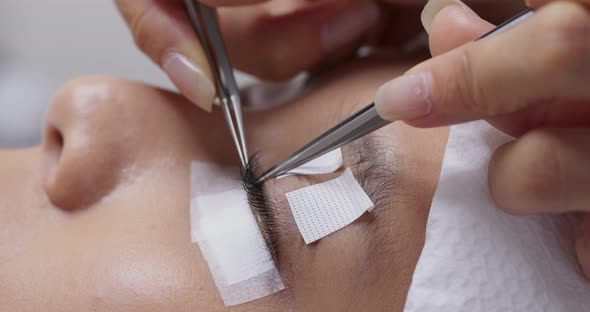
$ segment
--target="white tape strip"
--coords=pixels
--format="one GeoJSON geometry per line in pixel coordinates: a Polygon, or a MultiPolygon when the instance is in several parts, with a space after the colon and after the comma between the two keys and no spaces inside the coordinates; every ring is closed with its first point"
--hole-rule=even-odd
{"type": "Polygon", "coordinates": [[[323,174],[332,173],[336,171],[343,166],[343,160],[342,151],[340,148],[335,150],[313,160],[297,168],[290,171],[284,175],[277,178],[279,179],[293,175],[316,175],[323,174]]]}
{"type": "Polygon", "coordinates": [[[191,239],[198,244],[202,254],[206,261],[219,292],[226,306],[235,305],[252,301],[273,294],[285,288],[248,203],[246,194],[241,184],[239,176],[239,169],[222,167],[211,164],[192,162],[191,167],[191,205],[190,209],[191,227],[191,239]]]}
{"type": "Polygon", "coordinates": [[[351,170],[347,169],[341,176],[335,179],[324,183],[318,184],[292,192],[286,194],[289,203],[297,225],[306,243],[309,244],[318,240],[352,223],[367,211],[373,211],[374,205],[371,200],[358,183],[354,177],[351,170]]]}

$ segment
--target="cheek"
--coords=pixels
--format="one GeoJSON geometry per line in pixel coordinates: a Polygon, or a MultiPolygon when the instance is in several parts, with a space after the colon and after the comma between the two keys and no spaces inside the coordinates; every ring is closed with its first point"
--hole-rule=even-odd
{"type": "MultiPolygon", "coordinates": [[[[60,311],[65,305],[76,311],[224,311],[205,262],[200,254],[197,246],[191,243],[188,227],[188,195],[184,184],[180,185],[162,177],[146,179],[150,181],[160,181],[163,185],[145,184],[130,186],[91,208],[73,213],[67,213],[51,206],[42,194],[40,169],[32,163],[22,164],[30,156],[18,154],[15,162],[0,155],[0,170],[3,178],[11,176],[10,183],[0,179],[0,209],[0,306],[10,311],[60,311]],[[5,164],[18,169],[14,176],[5,164]]],[[[181,181],[180,175],[175,175],[173,181],[181,181]]]]}
{"type": "Polygon", "coordinates": [[[111,306],[120,307],[131,306],[140,311],[150,310],[159,311],[183,311],[187,309],[210,311],[219,311],[223,308],[205,262],[197,246],[190,241],[188,213],[188,195],[184,190],[184,184],[175,183],[183,175],[178,175],[172,181],[162,176],[158,179],[151,177],[122,193],[118,194],[120,201],[104,205],[96,218],[90,221],[92,230],[88,239],[94,242],[89,249],[97,259],[97,263],[91,267],[96,283],[93,294],[99,302],[104,302],[111,306]],[[153,181],[168,182],[160,184],[153,181]],[[145,192],[150,189],[155,191],[145,192]]]}
{"type": "MultiPolygon", "coordinates": [[[[15,257],[26,250],[29,243],[40,236],[43,236],[46,232],[64,219],[63,215],[51,207],[42,186],[44,168],[43,167],[39,151],[34,149],[19,151],[0,151],[0,273],[9,274],[15,273],[4,269],[6,263],[12,262],[15,257]]],[[[2,278],[0,278],[0,291],[1,287],[2,278]]]]}
{"type": "Polygon", "coordinates": [[[187,244],[181,248],[167,244],[144,244],[140,247],[133,244],[127,248],[121,248],[117,250],[110,249],[111,254],[104,259],[104,263],[94,268],[97,280],[93,295],[95,300],[108,306],[123,307],[127,306],[152,310],[169,311],[181,311],[190,307],[207,307],[208,311],[218,311],[222,306],[218,302],[215,286],[209,277],[208,270],[197,249],[193,248],[192,244],[187,244]]]}
{"type": "Polygon", "coordinates": [[[197,248],[188,240],[179,240],[176,234],[152,228],[140,229],[131,222],[123,226],[117,225],[119,218],[114,217],[107,223],[100,220],[69,220],[57,229],[44,233],[44,237],[28,243],[25,250],[11,260],[0,265],[0,286],[3,290],[2,298],[12,298],[12,305],[33,309],[37,306],[44,306],[43,310],[60,310],[64,303],[78,311],[183,311],[189,308],[197,311],[201,307],[207,307],[207,311],[219,311],[223,306],[219,304],[215,287],[210,279],[207,268],[197,248]],[[54,300],[62,297],[66,300],[54,300]]]}

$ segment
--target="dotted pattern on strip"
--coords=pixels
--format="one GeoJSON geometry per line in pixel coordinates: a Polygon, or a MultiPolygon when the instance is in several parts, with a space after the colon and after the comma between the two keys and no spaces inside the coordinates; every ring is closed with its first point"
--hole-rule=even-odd
{"type": "Polygon", "coordinates": [[[373,209],[374,205],[368,196],[356,180],[350,169],[347,169],[341,176],[333,180],[308,187],[292,192],[286,194],[289,203],[297,225],[306,243],[309,244],[337,231],[350,224],[360,217],[364,213],[373,209]]]}

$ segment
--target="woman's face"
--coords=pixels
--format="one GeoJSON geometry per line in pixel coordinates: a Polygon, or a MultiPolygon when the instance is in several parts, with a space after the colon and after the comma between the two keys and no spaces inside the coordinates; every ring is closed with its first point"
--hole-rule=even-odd
{"type": "MultiPolygon", "coordinates": [[[[345,165],[352,169],[377,206],[374,213],[365,215],[351,225],[311,245],[305,245],[295,225],[284,193],[327,178],[291,177],[266,183],[274,216],[282,226],[273,234],[277,244],[278,266],[287,289],[257,301],[230,308],[224,307],[199,249],[190,239],[189,218],[189,167],[193,160],[237,165],[237,156],[223,117],[218,113],[206,114],[176,95],[133,82],[98,77],[78,80],[65,86],[55,98],[48,115],[42,146],[33,149],[0,151],[0,308],[7,311],[281,311],[402,310],[416,262],[422,247],[427,214],[436,185],[447,135],[446,130],[417,130],[395,123],[360,141],[344,148],[345,165]]],[[[346,66],[324,77],[308,92],[288,105],[265,112],[249,113],[245,116],[250,150],[259,153],[262,167],[266,168],[369,102],[378,86],[418,60],[392,63],[390,59],[361,61],[346,66]]]]}

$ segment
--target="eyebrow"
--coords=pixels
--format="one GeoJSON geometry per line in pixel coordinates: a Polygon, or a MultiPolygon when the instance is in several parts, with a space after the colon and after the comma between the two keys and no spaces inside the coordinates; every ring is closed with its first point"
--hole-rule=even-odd
{"type": "Polygon", "coordinates": [[[371,134],[346,146],[345,151],[349,159],[350,167],[355,172],[355,177],[363,189],[374,203],[375,207],[372,214],[380,213],[391,201],[392,195],[396,194],[400,181],[400,176],[398,172],[399,165],[396,161],[397,157],[394,149],[392,145],[387,143],[387,138],[381,138],[378,134],[371,134]]]}
{"type": "MultiPolygon", "coordinates": [[[[395,154],[390,157],[384,155],[393,153],[393,147],[386,143],[386,139],[379,139],[377,134],[371,134],[344,147],[346,158],[349,158],[349,166],[353,171],[358,182],[376,206],[371,214],[376,216],[391,203],[391,199],[399,183],[399,176],[396,172],[395,154]]],[[[259,181],[257,173],[262,172],[258,156],[253,156],[242,175],[244,188],[247,193],[250,206],[257,217],[262,233],[274,262],[278,265],[279,241],[279,234],[277,212],[274,201],[270,200],[263,182],[259,181]]],[[[370,229],[369,235],[375,231],[375,229],[370,229]]]]}
{"type": "Polygon", "coordinates": [[[376,263],[382,259],[390,259],[397,254],[396,249],[390,244],[395,243],[387,233],[397,221],[389,216],[383,215],[385,211],[393,209],[403,202],[402,179],[400,160],[403,156],[396,152],[394,146],[386,136],[376,134],[372,134],[353,143],[350,148],[355,151],[350,157],[354,158],[354,162],[357,173],[356,177],[359,183],[375,204],[375,208],[370,215],[373,222],[367,222],[367,228],[364,232],[367,256],[363,258],[364,266],[368,273],[363,275],[367,282],[376,274],[369,274],[370,268],[376,267],[376,263]]]}

